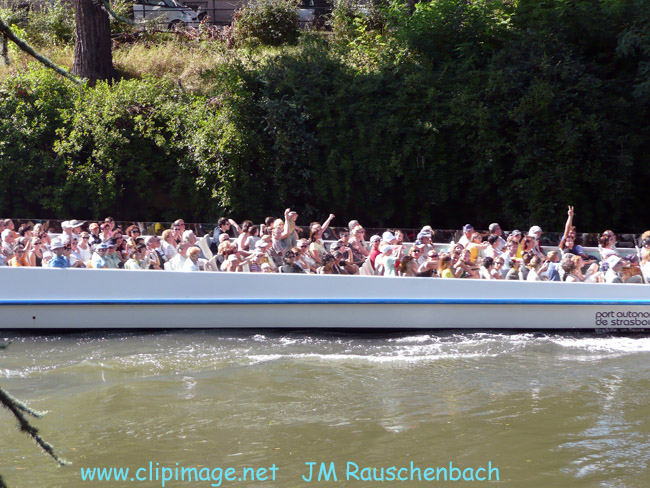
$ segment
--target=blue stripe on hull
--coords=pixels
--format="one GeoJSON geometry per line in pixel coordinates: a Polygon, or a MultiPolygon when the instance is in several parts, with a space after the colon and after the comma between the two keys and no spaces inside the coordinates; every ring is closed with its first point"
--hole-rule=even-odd
{"type": "Polygon", "coordinates": [[[500,298],[492,299],[447,299],[425,298],[421,299],[379,298],[358,299],[338,298],[313,299],[305,298],[267,298],[251,299],[214,298],[210,299],[152,299],[138,300],[132,299],[76,300],[0,300],[0,306],[87,305],[278,305],[353,304],[369,305],[382,304],[394,305],[403,304],[426,305],[576,305],[599,306],[620,305],[643,306],[650,306],[650,299],[504,299],[500,298]]]}

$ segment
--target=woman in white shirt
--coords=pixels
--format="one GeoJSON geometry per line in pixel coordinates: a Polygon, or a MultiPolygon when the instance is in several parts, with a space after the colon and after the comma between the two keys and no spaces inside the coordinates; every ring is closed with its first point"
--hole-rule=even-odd
{"type": "MultiPolygon", "coordinates": [[[[499,271],[495,265],[495,261],[491,256],[483,258],[479,272],[480,279],[494,280],[503,278],[499,271]]],[[[501,258],[496,258],[498,259],[502,262],[501,258]]]]}
{"type": "Polygon", "coordinates": [[[92,256],[92,249],[90,245],[90,234],[87,232],[82,232],[79,238],[78,247],[78,252],[83,262],[85,263],[91,260],[92,256]]]}
{"type": "Polygon", "coordinates": [[[538,256],[533,256],[530,261],[528,265],[529,271],[526,280],[529,281],[542,281],[540,274],[540,270],[542,266],[542,259],[538,256]]]}
{"type": "Polygon", "coordinates": [[[187,252],[187,258],[182,267],[182,271],[198,271],[200,270],[199,266],[200,250],[198,247],[191,247],[187,252]]]}
{"type": "Polygon", "coordinates": [[[169,262],[177,253],[176,248],[177,244],[173,236],[173,230],[168,229],[163,232],[161,238],[161,248],[166,258],[166,261],[169,262]]]}

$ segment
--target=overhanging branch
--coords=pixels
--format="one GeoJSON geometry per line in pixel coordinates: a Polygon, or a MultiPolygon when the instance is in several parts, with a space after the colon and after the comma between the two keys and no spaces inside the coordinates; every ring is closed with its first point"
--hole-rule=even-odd
{"type": "Polygon", "coordinates": [[[109,3],[105,0],[100,0],[103,5],[105,10],[113,17],[120,22],[135,26],[138,25],[137,23],[132,20],[122,16],[115,12],[111,7],[109,3]]]}
{"type": "Polygon", "coordinates": [[[8,25],[0,17],[0,33],[7,38],[16,44],[20,49],[28,54],[47,67],[55,71],[62,76],[79,85],[83,85],[84,82],[71,74],[67,71],[60,67],[50,60],[39,54],[23,40],[16,36],[8,25]]]}

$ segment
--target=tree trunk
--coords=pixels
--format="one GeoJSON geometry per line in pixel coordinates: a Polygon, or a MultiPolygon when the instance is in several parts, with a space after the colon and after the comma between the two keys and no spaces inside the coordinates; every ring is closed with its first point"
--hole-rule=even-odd
{"type": "Polygon", "coordinates": [[[1,39],[2,37],[2,45],[1,52],[0,56],[4,59],[3,60],[4,65],[9,66],[10,64],[10,60],[8,52],[8,39],[6,35],[2,34],[1,39]]]}
{"type": "Polygon", "coordinates": [[[76,26],[75,32],[76,36],[74,63],[71,72],[88,80],[88,84],[92,86],[99,80],[113,80],[116,74],[112,61],[110,24],[108,14],[102,7],[98,0],[73,0],[76,26]]]}

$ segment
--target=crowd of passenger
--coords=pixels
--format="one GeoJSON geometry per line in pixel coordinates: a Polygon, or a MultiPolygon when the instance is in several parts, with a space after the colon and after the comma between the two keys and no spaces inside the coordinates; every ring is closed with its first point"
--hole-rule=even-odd
{"type": "Polygon", "coordinates": [[[650,230],[641,235],[641,249],[623,256],[616,247],[617,238],[613,231],[607,230],[600,236],[597,256],[588,254],[580,244],[573,224],[574,210],[570,205],[563,234],[558,247],[545,253],[540,244],[542,229],[534,225],[526,232],[515,230],[505,234],[498,223],[492,223],[486,232],[479,232],[470,224],[466,224],[458,241],[444,246],[433,244],[433,227],[426,225],[418,232],[413,243],[405,243],[405,233],[398,229],[386,229],[383,233],[367,237],[365,228],[356,220],[350,221],[346,228],[336,231],[329,227],[335,217],[332,213],[324,222],[313,222],[304,228],[297,225],[298,213],[287,208],[282,218],[267,217],[262,225],[246,220],[240,224],[226,217],[220,218],[214,231],[199,238],[179,218],[167,229],[158,223],[147,236],[144,225],[136,223],[122,228],[109,216],[101,222],[84,222],[73,220],[62,222],[60,234],[40,223],[16,225],[11,219],[0,220],[1,249],[0,266],[148,270],[370,275],[497,280],[553,281],[604,283],[644,283],[650,276],[650,230]],[[332,239],[324,242],[325,235],[332,239]]]}

